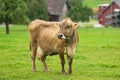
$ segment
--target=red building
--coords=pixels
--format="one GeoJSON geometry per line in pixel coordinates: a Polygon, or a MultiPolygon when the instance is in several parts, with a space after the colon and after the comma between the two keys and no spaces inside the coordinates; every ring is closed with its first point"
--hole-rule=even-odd
{"type": "MultiPolygon", "coordinates": [[[[113,1],[110,5],[104,4],[99,6],[99,14],[98,15],[99,23],[103,25],[110,25],[114,24],[113,21],[113,16],[114,14],[114,17],[116,12],[120,12],[120,0],[113,0],[113,1]]],[[[116,16],[117,16],[117,15],[116,14],[116,16]]]]}

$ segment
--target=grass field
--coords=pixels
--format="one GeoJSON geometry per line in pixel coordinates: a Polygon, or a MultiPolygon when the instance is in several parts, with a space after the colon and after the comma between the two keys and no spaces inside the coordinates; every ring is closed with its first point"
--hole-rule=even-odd
{"type": "MultiPolygon", "coordinates": [[[[6,35],[4,31],[5,31],[4,27],[0,27],[0,80],[120,80],[120,29],[118,28],[80,28],[78,29],[79,37],[80,41],[77,47],[73,62],[73,73],[64,75],[60,73],[61,65],[60,66],[60,61],[58,56],[51,56],[53,57],[48,56],[47,59],[47,64],[49,68],[50,71],[49,72],[45,72],[43,71],[43,67],[40,61],[38,60],[36,60],[37,72],[33,73],[31,70],[31,63],[29,47],[29,40],[28,36],[27,27],[20,25],[21,26],[16,25],[18,26],[14,26],[10,28],[12,34],[6,35]]],[[[66,72],[68,68],[67,61],[66,59],[66,64],[65,66],[66,72]]]]}
{"type": "Polygon", "coordinates": [[[103,4],[107,4],[111,2],[111,0],[83,0],[83,4],[89,6],[87,7],[96,8],[99,6],[97,5],[103,4]]]}

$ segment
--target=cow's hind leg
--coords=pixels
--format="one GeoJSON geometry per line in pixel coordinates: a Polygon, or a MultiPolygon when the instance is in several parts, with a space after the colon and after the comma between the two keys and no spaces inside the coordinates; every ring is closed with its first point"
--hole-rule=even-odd
{"type": "Polygon", "coordinates": [[[37,43],[33,42],[35,43],[31,43],[31,53],[32,65],[32,71],[35,72],[36,70],[35,62],[37,50],[37,43]]]}
{"type": "Polygon", "coordinates": [[[44,67],[44,71],[46,71],[47,73],[48,69],[45,61],[46,60],[46,56],[42,56],[41,59],[42,62],[44,67]]]}

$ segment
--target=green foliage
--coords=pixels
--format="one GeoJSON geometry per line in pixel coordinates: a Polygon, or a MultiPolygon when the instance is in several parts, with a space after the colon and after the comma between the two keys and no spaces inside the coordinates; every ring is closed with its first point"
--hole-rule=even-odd
{"type": "Polygon", "coordinates": [[[81,21],[86,22],[84,21],[89,21],[89,17],[92,16],[92,10],[86,6],[83,6],[82,1],[83,0],[68,0],[68,3],[70,7],[70,9],[68,13],[68,16],[72,18],[72,20],[77,21],[81,21]]]}
{"type": "Polygon", "coordinates": [[[47,12],[45,8],[46,8],[45,5],[45,1],[43,0],[0,0],[0,23],[5,22],[5,17],[8,16],[8,19],[9,23],[22,24],[28,23],[30,20],[39,19],[48,20],[48,16],[47,12]]]}
{"type": "Polygon", "coordinates": [[[6,20],[10,23],[25,23],[29,21],[29,20],[26,15],[27,7],[26,3],[22,0],[0,0],[0,8],[1,6],[0,11],[0,18],[1,18],[0,22],[5,22],[6,20]]]}
{"type": "MultiPolygon", "coordinates": [[[[61,67],[60,63],[59,56],[48,56],[46,60],[47,64],[49,68],[49,72],[44,72],[42,63],[36,58],[36,62],[37,72],[32,72],[31,69],[31,61],[29,47],[29,40],[28,35],[27,26],[19,25],[13,25],[13,27],[10,27],[11,31],[11,34],[9,35],[5,35],[4,32],[4,27],[0,27],[0,80],[119,80],[120,78],[120,29],[118,28],[78,28],[79,39],[80,41],[76,49],[76,52],[74,56],[73,65],[73,72],[70,76],[68,73],[65,75],[61,74],[60,71],[61,67]]],[[[68,66],[67,59],[66,60],[65,69],[67,72],[68,66]]]]}
{"type": "Polygon", "coordinates": [[[48,14],[46,9],[45,0],[23,0],[27,3],[28,9],[28,10],[27,14],[30,19],[30,20],[39,19],[48,20],[48,14]]]}

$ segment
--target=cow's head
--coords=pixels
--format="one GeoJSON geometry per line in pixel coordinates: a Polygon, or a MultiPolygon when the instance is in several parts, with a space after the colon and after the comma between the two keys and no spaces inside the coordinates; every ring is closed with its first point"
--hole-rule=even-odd
{"type": "Polygon", "coordinates": [[[71,22],[73,21],[69,18],[64,18],[66,19],[62,19],[64,20],[60,22],[60,31],[58,35],[58,38],[61,39],[71,39],[72,38],[74,34],[74,30],[77,28],[78,24],[74,22],[71,22]]]}

